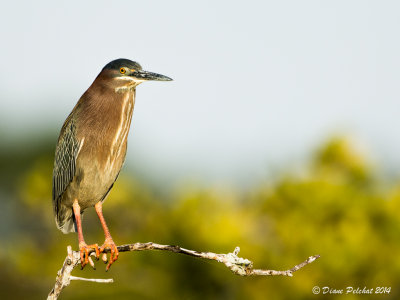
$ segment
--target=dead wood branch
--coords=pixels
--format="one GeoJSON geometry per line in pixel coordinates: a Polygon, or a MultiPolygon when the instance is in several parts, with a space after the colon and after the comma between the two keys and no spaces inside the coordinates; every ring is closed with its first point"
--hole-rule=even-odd
{"type": "MultiPolygon", "coordinates": [[[[122,245],[117,247],[119,252],[154,250],[161,250],[184,254],[187,255],[204,259],[213,260],[225,264],[234,274],[242,276],[260,275],[263,276],[293,276],[293,273],[316,260],[321,256],[318,255],[311,256],[301,263],[288,270],[283,271],[273,270],[254,269],[252,261],[237,256],[241,248],[237,247],[232,253],[224,254],[218,254],[210,252],[200,252],[183,248],[178,246],[168,245],[163,245],[151,242],[146,243],[138,243],[122,245]]],[[[71,280],[80,280],[91,281],[101,283],[109,283],[113,282],[113,279],[90,279],[72,276],[71,273],[76,266],[80,264],[80,256],[79,251],[72,251],[71,246],[67,246],[67,256],[64,261],[62,268],[58,271],[55,285],[49,294],[47,299],[50,300],[57,299],[64,288],[70,284],[71,280]]],[[[91,266],[94,266],[92,260],[90,259],[91,266]]]]}

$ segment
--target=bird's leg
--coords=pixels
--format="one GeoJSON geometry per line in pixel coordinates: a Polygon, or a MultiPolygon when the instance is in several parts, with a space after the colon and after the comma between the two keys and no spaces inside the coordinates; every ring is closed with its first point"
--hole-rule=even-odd
{"type": "Polygon", "coordinates": [[[79,247],[80,251],[81,265],[82,269],[89,261],[89,254],[93,249],[96,253],[96,258],[99,258],[100,252],[97,244],[89,245],[87,245],[84,239],[83,235],[81,219],[80,207],[77,199],[75,199],[72,206],[75,217],[77,227],[78,235],[79,247]]]}
{"type": "Polygon", "coordinates": [[[102,201],[100,201],[95,205],[95,209],[102,225],[104,232],[105,236],[105,240],[104,244],[100,247],[100,253],[104,252],[105,249],[109,248],[110,250],[110,259],[106,268],[107,272],[108,270],[114,261],[115,262],[118,258],[119,252],[116,245],[113,240],[111,236],[102,213],[102,201]]]}

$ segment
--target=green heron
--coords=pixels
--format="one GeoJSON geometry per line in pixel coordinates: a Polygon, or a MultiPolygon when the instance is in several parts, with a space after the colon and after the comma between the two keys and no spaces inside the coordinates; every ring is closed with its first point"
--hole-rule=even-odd
{"type": "Polygon", "coordinates": [[[57,226],[63,233],[78,232],[78,238],[82,268],[88,263],[89,253],[95,250],[97,259],[106,249],[110,249],[110,257],[106,270],[118,257],[118,250],[111,236],[102,213],[102,204],[117,178],[124,162],[127,148],[127,139],[134,107],[136,86],[145,81],[153,80],[158,81],[171,81],[171,78],[155,73],[144,71],[138,63],[127,59],[117,59],[107,64],[87,90],[81,97],[63,124],[56,147],[53,174],[53,204],[57,226]],[[104,231],[106,241],[100,248],[97,244],[87,245],[83,236],[81,219],[84,209],[94,206],[104,231]]]}

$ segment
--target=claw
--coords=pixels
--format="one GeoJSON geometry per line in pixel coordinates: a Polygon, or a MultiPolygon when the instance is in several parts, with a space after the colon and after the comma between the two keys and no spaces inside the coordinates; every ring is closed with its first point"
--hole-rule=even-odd
{"type": "Polygon", "coordinates": [[[106,271],[108,271],[112,264],[118,259],[119,253],[119,252],[116,245],[112,239],[106,239],[104,243],[100,248],[100,253],[103,253],[103,257],[102,258],[105,263],[107,263],[107,257],[105,252],[103,252],[107,249],[111,250],[110,251],[110,258],[106,267],[106,271]]]}
{"type": "Polygon", "coordinates": [[[96,257],[99,257],[100,253],[99,249],[97,244],[89,245],[88,245],[85,243],[80,243],[79,247],[80,249],[81,269],[83,269],[89,262],[94,268],[94,264],[92,260],[89,256],[89,252],[90,253],[94,250],[96,254],[96,257]]]}

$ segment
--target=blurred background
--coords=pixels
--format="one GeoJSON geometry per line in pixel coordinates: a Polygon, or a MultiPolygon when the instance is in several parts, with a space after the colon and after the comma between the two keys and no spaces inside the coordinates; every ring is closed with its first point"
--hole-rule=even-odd
{"type": "MultiPolygon", "coordinates": [[[[293,278],[237,277],[222,265],[169,253],[149,252],[122,254],[107,274],[99,261],[96,269],[75,270],[73,275],[94,278],[114,278],[116,283],[108,285],[74,281],[62,294],[62,299],[156,299],[279,299],[340,298],[344,296],[311,294],[314,286],[344,289],[348,286],[364,288],[392,287],[385,299],[400,299],[400,269],[400,159],[399,118],[400,74],[399,3],[368,1],[204,1],[196,2],[172,1],[67,1],[9,1],[1,5],[0,16],[1,55],[0,96],[0,299],[43,299],[54,284],[56,274],[66,255],[66,245],[77,247],[77,234],[64,235],[56,229],[51,204],[52,167],[56,140],[63,122],[77,101],[107,62],[120,57],[136,60],[147,70],[170,76],[175,81],[167,83],[146,83],[139,86],[125,167],[104,205],[105,216],[116,244],[153,241],[203,251],[226,253],[240,245],[240,256],[253,260],[256,268],[288,269],[313,254],[320,254],[322,258],[298,272],[293,278]]],[[[104,241],[101,226],[93,210],[87,210],[84,220],[84,232],[88,243],[104,241]]],[[[347,300],[366,296],[348,295],[347,300]]]]}

